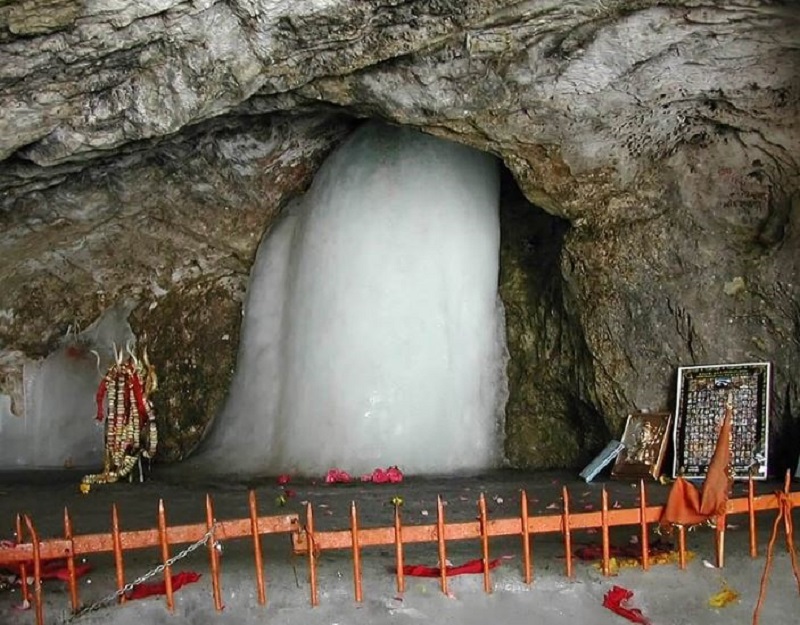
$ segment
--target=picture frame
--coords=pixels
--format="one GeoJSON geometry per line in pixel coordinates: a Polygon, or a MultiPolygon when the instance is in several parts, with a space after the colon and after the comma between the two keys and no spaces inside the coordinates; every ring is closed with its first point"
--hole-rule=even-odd
{"type": "Polygon", "coordinates": [[[757,362],[725,365],[679,367],[674,427],[675,450],[673,468],[673,477],[680,475],[687,479],[704,479],[715,447],[729,396],[733,405],[731,448],[731,473],[735,480],[766,480],[768,476],[767,465],[771,383],[772,376],[771,363],[757,362]]]}
{"type": "Polygon", "coordinates": [[[669,439],[672,414],[664,412],[655,413],[641,412],[628,415],[622,439],[623,448],[617,457],[612,470],[612,478],[646,478],[659,479],[669,439]]]}

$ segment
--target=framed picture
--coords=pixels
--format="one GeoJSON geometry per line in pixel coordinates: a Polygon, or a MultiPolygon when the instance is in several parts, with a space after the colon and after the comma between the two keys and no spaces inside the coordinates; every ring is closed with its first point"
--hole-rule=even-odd
{"type": "Polygon", "coordinates": [[[667,446],[672,415],[668,413],[636,413],[628,416],[622,439],[623,448],[618,455],[612,470],[612,477],[628,478],[659,477],[667,446]]]}
{"type": "Polygon", "coordinates": [[[746,363],[727,365],[682,367],[678,368],[677,399],[674,428],[675,454],[673,470],[673,477],[681,475],[688,479],[705,477],[710,461],[715,449],[727,399],[731,397],[733,405],[731,451],[731,466],[734,479],[767,479],[767,470],[769,405],[771,382],[771,363],[746,363]]]}

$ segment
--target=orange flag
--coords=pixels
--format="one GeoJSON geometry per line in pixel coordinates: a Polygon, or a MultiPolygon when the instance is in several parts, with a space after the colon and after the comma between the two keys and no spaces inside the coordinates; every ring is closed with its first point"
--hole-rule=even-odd
{"type": "Polygon", "coordinates": [[[729,394],[722,425],[701,493],[696,486],[680,476],[674,482],[660,520],[661,525],[680,525],[689,526],[703,523],[725,511],[732,480],[729,473],[731,424],[733,410],[732,405],[732,398],[729,394]]]}

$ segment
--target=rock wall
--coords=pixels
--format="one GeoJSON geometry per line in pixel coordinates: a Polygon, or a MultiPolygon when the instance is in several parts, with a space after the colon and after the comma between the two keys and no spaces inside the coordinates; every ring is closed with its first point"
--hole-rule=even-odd
{"type": "Polygon", "coordinates": [[[0,309],[4,311],[0,325],[0,372],[6,376],[3,391],[12,395],[18,409],[24,359],[42,357],[56,349],[69,329],[85,328],[109,306],[125,301],[134,333],[146,344],[162,383],[153,398],[159,419],[162,460],[178,460],[191,452],[205,434],[225,396],[236,361],[243,298],[258,243],[285,201],[305,188],[326,152],[345,135],[353,123],[339,117],[321,116],[312,118],[246,117],[214,121],[199,129],[190,129],[156,144],[138,145],[127,154],[109,157],[44,188],[25,192],[3,212],[0,309]]]}
{"type": "MultiPolygon", "coordinates": [[[[305,184],[320,156],[348,127],[330,117],[332,106],[351,115],[383,117],[490,151],[502,157],[528,200],[564,223],[559,250],[540,260],[552,278],[508,330],[519,354],[550,354],[566,391],[531,370],[541,357],[513,363],[508,453],[518,467],[575,464],[606,433],[616,433],[630,410],[670,408],[677,365],[769,360],[775,363],[774,433],[780,433],[774,466],[788,466],[797,454],[800,349],[800,211],[800,84],[798,79],[800,8],[794,4],[744,0],[722,4],[690,0],[454,1],[274,2],[247,0],[81,2],[35,0],[0,5],[0,224],[3,228],[0,268],[0,382],[10,390],[19,358],[43,356],[72,319],[89,320],[113,299],[142,299],[134,319],[152,336],[165,331],[177,310],[186,310],[197,331],[163,357],[201,367],[200,344],[227,334],[226,362],[231,362],[239,319],[237,305],[224,305],[216,319],[203,321],[202,303],[240,292],[257,238],[286,195],[305,184]],[[552,423],[560,434],[542,449],[539,423],[552,423]],[[281,174],[295,182],[264,197],[281,174]],[[604,421],[583,438],[583,427],[595,414],[604,421]],[[168,306],[149,307],[163,289],[168,306]],[[560,311],[556,325],[547,311],[560,311]]],[[[518,268],[537,258],[526,252],[504,266],[509,281],[541,281],[518,268]]],[[[192,397],[206,377],[185,376],[192,397]]]]}

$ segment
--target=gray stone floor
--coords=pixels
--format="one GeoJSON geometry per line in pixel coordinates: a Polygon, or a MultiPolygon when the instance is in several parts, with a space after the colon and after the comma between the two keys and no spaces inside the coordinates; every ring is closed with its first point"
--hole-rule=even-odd
{"type": "MultiPolygon", "coordinates": [[[[352,564],[349,551],[325,552],[320,561],[320,607],[310,608],[306,559],[292,554],[287,536],[264,538],[268,605],[257,605],[250,541],[230,541],[223,546],[222,575],[223,613],[215,613],[211,596],[207,552],[201,548],[176,564],[173,571],[192,570],[203,574],[202,580],[176,591],[176,613],[168,614],[163,598],[152,598],[104,609],[75,621],[88,624],[163,623],[167,625],[278,623],[297,624],[509,623],[620,624],[626,620],[602,607],[603,595],[616,583],[635,592],[631,603],[657,624],[750,623],[765,561],[763,557],[775,512],[759,513],[759,559],[749,559],[746,516],[729,516],[725,569],[714,568],[713,531],[705,529],[689,533],[689,549],[696,554],[685,572],[670,564],[655,566],[649,572],[624,568],[617,576],[604,578],[593,563],[576,561],[574,578],[565,578],[563,544],[558,534],[536,537],[533,547],[535,580],[530,587],[523,583],[520,538],[491,539],[491,556],[508,556],[492,574],[493,592],[485,595],[480,574],[450,578],[450,596],[442,595],[437,579],[407,578],[406,593],[398,595],[391,569],[395,559],[392,546],[363,549],[364,601],[354,602],[352,564]],[[707,600],[727,584],[740,593],[740,600],[722,609],[710,608],[707,600]]],[[[562,485],[569,487],[574,512],[599,508],[602,485],[608,488],[610,501],[628,507],[636,505],[637,484],[602,479],[588,485],[571,474],[502,471],[484,475],[442,478],[410,478],[398,485],[346,484],[329,486],[322,481],[296,480],[286,486],[295,492],[284,506],[277,501],[282,491],[275,481],[201,483],[158,473],[147,483],[96,487],[87,496],[78,493],[79,472],[0,474],[0,538],[12,538],[15,512],[29,513],[42,537],[61,535],[64,506],[69,507],[77,534],[109,531],[111,503],[118,505],[123,530],[155,527],[157,500],[164,498],[169,525],[204,521],[204,493],[212,494],[218,519],[247,517],[247,490],[255,488],[261,515],[297,512],[304,520],[304,501],[313,502],[317,529],[348,529],[350,501],[356,501],[362,528],[392,524],[392,497],[403,497],[403,521],[409,525],[435,523],[437,494],[443,496],[447,520],[474,520],[479,493],[486,493],[490,519],[519,515],[519,491],[524,488],[529,496],[531,514],[552,514],[560,503],[562,485]]],[[[796,622],[800,598],[781,534],[760,623],[764,624],[796,622]]],[[[109,555],[89,558],[94,570],[80,581],[81,600],[88,605],[114,591],[114,566],[109,555]]],[[[68,594],[64,583],[51,580],[45,584],[45,613],[48,624],[67,618],[68,594]]],[[[18,612],[19,592],[0,592],[0,624],[21,625],[35,622],[32,611],[18,612]]],[[[132,580],[159,563],[156,549],[126,553],[126,575],[132,580]]],[[[448,543],[448,559],[455,564],[480,556],[479,542],[470,540],[448,543]]],[[[406,563],[436,566],[438,557],[436,544],[407,546],[406,563]]],[[[648,484],[648,502],[663,503],[669,488],[655,483],[648,484]]],[[[617,528],[612,531],[612,545],[628,544],[637,528],[617,528]]],[[[600,534],[578,531],[573,536],[574,546],[600,543],[600,534]]],[[[771,492],[781,485],[776,481],[758,484],[758,492],[771,492]]],[[[746,494],[746,485],[736,483],[734,497],[746,494]]]]}

